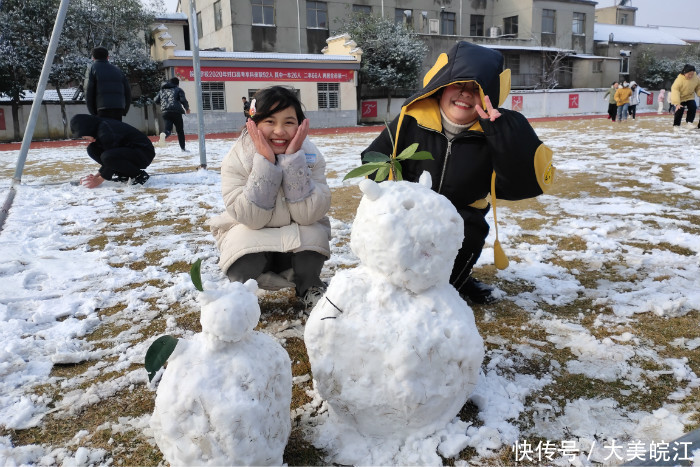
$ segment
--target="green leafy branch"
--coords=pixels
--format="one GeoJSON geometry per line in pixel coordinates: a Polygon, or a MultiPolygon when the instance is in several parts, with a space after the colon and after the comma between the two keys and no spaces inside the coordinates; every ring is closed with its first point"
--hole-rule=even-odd
{"type": "Polygon", "coordinates": [[[368,176],[376,172],[373,180],[380,182],[384,180],[388,177],[392,180],[403,181],[402,172],[401,161],[408,160],[432,160],[433,156],[427,151],[422,151],[416,152],[419,143],[415,143],[405,148],[397,157],[392,157],[378,152],[370,151],[364,154],[362,158],[363,165],[352,170],[345,176],[343,180],[356,177],[364,176],[368,176]]]}
{"type": "MultiPolygon", "coordinates": [[[[163,367],[174,350],[178,342],[176,337],[169,335],[164,335],[155,340],[148,349],[145,356],[145,367],[148,373],[149,383],[153,379],[158,371],[163,367]]],[[[198,259],[190,268],[190,277],[196,289],[203,292],[201,276],[201,264],[202,260],[198,259]]]]}

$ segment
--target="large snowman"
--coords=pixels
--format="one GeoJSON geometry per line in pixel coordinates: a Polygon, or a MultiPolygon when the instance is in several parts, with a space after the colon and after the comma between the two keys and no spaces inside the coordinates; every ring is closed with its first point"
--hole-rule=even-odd
{"type": "Polygon", "coordinates": [[[283,453],[291,430],[290,409],[292,385],[291,364],[287,352],[270,336],[253,330],[261,316],[256,294],[257,284],[253,279],[243,284],[234,281],[223,290],[202,292],[201,297],[201,315],[202,333],[196,335],[190,340],[179,339],[158,388],[151,425],[155,439],[166,460],[172,465],[282,465],[283,453]]]}
{"type": "Polygon", "coordinates": [[[359,448],[358,439],[384,439],[379,445],[395,445],[399,450],[404,442],[428,436],[444,428],[458,414],[476,385],[484,353],[483,342],[477,331],[472,310],[449,283],[452,266],[463,238],[463,221],[449,200],[430,189],[430,177],[426,171],[418,183],[361,181],[363,195],[352,228],[351,247],[362,263],[356,268],[339,272],[331,281],[325,295],[311,312],[306,325],[305,339],[316,389],[329,406],[328,420],[324,425],[325,445],[334,462],[345,464],[392,462],[359,448]]]}

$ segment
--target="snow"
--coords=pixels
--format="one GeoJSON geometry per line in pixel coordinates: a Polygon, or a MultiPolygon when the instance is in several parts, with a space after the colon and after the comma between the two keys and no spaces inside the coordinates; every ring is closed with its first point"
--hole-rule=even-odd
{"type": "MultiPolygon", "coordinates": [[[[373,458],[440,461],[469,446],[477,450],[472,462],[488,463],[500,449],[510,449],[536,457],[537,438],[574,443],[577,454],[556,460],[561,464],[589,465],[593,461],[623,463],[611,453],[611,443],[632,450],[637,439],[648,446],[676,439],[697,415],[698,368],[681,356],[668,357],[668,350],[696,350],[700,345],[697,329],[683,327],[669,343],[640,337],[634,325],[655,316],[672,322],[700,310],[700,131],[672,131],[670,117],[653,115],[616,127],[604,119],[534,123],[539,137],[553,149],[560,183],[552,193],[527,202],[498,204],[499,236],[512,265],[496,275],[505,304],[525,310],[522,328],[541,330],[514,341],[482,328],[498,318],[485,306],[475,323],[488,349],[470,401],[478,410],[476,421],[452,420],[432,434],[388,445],[373,458]],[[575,374],[588,381],[620,386],[620,393],[645,398],[654,380],[671,377],[676,389],[666,399],[652,402],[653,411],[621,403],[606,394],[564,400],[537,396],[563,374],[575,374]],[[562,365],[549,357],[552,348],[571,355],[562,365]],[[557,314],[558,308],[584,302],[578,313],[557,314]],[[596,280],[582,282],[583,273],[597,272],[596,280]],[[610,330],[610,337],[599,337],[600,329],[610,330]],[[527,368],[539,361],[542,371],[527,368]]],[[[51,415],[71,416],[122,391],[149,384],[142,360],[150,343],[161,334],[174,334],[191,341],[196,337],[178,325],[176,310],[198,311],[202,303],[187,274],[170,267],[202,258],[202,279],[214,289],[223,288],[228,281],[215,264],[219,255],[203,221],[223,210],[217,169],[233,140],[207,139],[208,170],[196,170],[198,153],[181,153],[175,141],[159,149],[149,172],[154,174],[144,187],[107,183],[92,191],[67,183],[96,170],[83,145],[30,150],[23,178],[0,236],[0,423],[6,430],[40,426],[51,415]],[[89,371],[75,376],[58,376],[54,371],[58,366],[85,363],[89,371]],[[96,342],[87,338],[107,325],[118,330],[96,342]],[[162,323],[164,331],[152,336],[151,323],[162,323]]],[[[0,465],[44,464],[84,465],[112,463],[112,452],[85,444],[93,434],[76,428],[73,440],[64,444],[13,445],[9,435],[0,436],[0,465]]],[[[328,162],[329,184],[333,190],[360,182],[342,182],[342,177],[359,162],[359,154],[377,134],[312,135],[328,162]]],[[[339,270],[358,269],[359,259],[350,248],[351,221],[332,219],[332,255],[322,274],[330,281],[339,270]]],[[[309,389],[310,402],[294,409],[292,415],[309,443],[322,432],[330,408],[317,391],[309,389]]],[[[115,412],[98,430],[137,432],[148,442],[154,443],[149,416],[129,417],[115,412]]],[[[304,318],[292,316],[285,322],[269,321],[262,315],[261,330],[281,341],[304,335],[304,318]]],[[[0,151],[0,198],[4,201],[13,176],[18,150],[0,151]]],[[[493,227],[476,271],[493,267],[493,227]]],[[[368,440],[359,438],[343,447],[358,456],[368,440]]],[[[700,449],[688,454],[700,466],[700,449]]],[[[309,380],[297,375],[294,385],[309,380]]],[[[329,445],[330,455],[342,455],[329,445]]]]}
{"type": "Polygon", "coordinates": [[[599,23],[595,23],[594,28],[594,40],[600,42],[609,42],[610,33],[614,35],[613,41],[618,43],[645,44],[688,45],[685,41],[680,39],[675,35],[667,31],[660,28],[599,23]]]}

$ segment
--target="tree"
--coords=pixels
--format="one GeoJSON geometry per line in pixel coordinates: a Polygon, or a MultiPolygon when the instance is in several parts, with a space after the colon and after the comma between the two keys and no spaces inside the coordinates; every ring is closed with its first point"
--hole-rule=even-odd
{"type": "Polygon", "coordinates": [[[666,88],[670,86],[679,74],[685,64],[691,64],[700,70],[700,45],[686,47],[679,55],[674,58],[658,57],[651,47],[642,48],[637,59],[636,68],[638,79],[641,85],[653,88],[666,88]]]}
{"type": "Polygon", "coordinates": [[[383,90],[388,96],[386,114],[389,115],[392,95],[399,89],[403,88],[414,89],[420,73],[422,63],[427,51],[427,46],[407,30],[403,25],[386,19],[364,14],[353,14],[342,25],[338,33],[348,33],[351,37],[363,51],[360,72],[360,81],[369,87],[383,90]]]}
{"type": "MultiPolygon", "coordinates": [[[[135,105],[140,106],[150,102],[150,98],[157,92],[164,75],[159,63],[151,60],[149,48],[152,39],[149,33],[155,13],[145,9],[139,0],[72,0],[69,6],[49,77],[49,83],[57,90],[62,111],[65,137],[69,131],[64,102],[60,89],[68,85],[82,84],[93,47],[102,46],[110,50],[110,60],[122,69],[131,83],[137,83],[139,97],[135,105]]],[[[0,0],[0,92],[10,97],[13,108],[14,138],[19,140],[19,127],[18,108],[25,89],[36,88],[55,21],[59,0],[0,0]]],[[[150,7],[162,9],[162,0],[156,0],[150,7]]]]}

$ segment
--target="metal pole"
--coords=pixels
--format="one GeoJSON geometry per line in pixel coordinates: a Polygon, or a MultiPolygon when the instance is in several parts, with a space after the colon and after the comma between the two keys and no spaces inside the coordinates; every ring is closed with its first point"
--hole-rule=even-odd
{"type": "Polygon", "coordinates": [[[20,182],[24,166],[37,121],[38,115],[42,105],[44,93],[59,40],[69,4],[69,0],[61,0],[57,14],[56,19],[40,76],[38,85],[31,109],[17,161],[15,174],[12,180],[18,183],[20,182]]]}
{"type": "Polygon", "coordinates": [[[200,161],[200,168],[207,168],[203,112],[202,91],[200,66],[198,29],[196,13],[196,0],[190,0],[190,11],[189,28],[191,39],[193,46],[193,65],[195,80],[195,89],[197,106],[198,126],[198,134],[200,161]]]}
{"type": "Polygon", "coordinates": [[[463,26],[462,28],[463,20],[463,0],[460,0],[459,13],[460,17],[459,30],[459,35],[462,36],[463,36],[463,26]]]}
{"type": "Polygon", "coordinates": [[[297,0],[297,13],[298,33],[298,37],[299,51],[300,55],[302,53],[301,40],[300,18],[300,11],[299,0],[297,0]]]}

